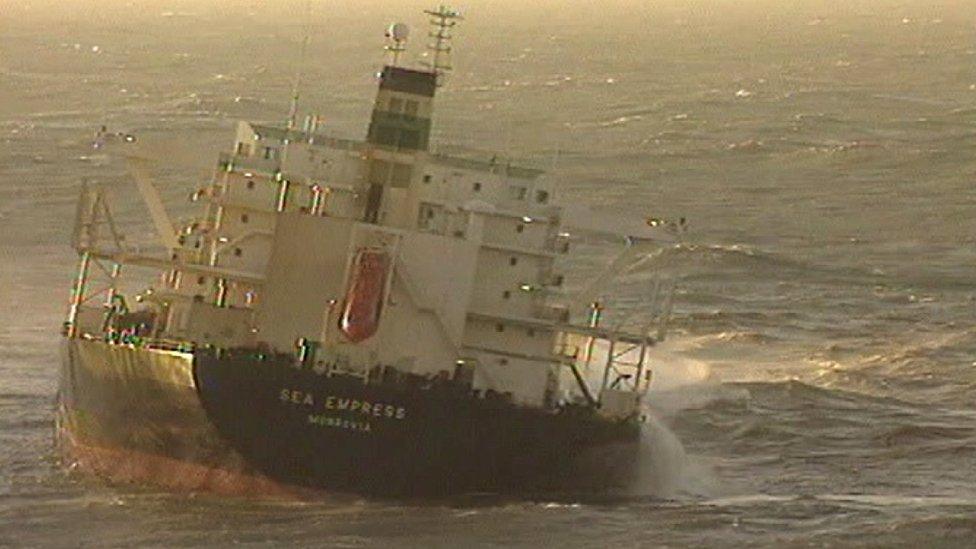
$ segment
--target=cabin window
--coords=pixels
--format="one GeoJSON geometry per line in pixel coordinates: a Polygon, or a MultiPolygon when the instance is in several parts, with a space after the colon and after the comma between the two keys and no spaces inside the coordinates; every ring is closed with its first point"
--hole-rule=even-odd
{"type": "Polygon", "coordinates": [[[255,182],[252,180],[248,180],[246,185],[248,190],[253,190],[255,186],[255,182]]]}
{"type": "Polygon", "coordinates": [[[375,142],[383,145],[392,146],[396,146],[399,138],[399,131],[394,127],[378,126],[374,134],[375,142]]]}
{"type": "Polygon", "coordinates": [[[237,257],[241,257],[243,252],[242,253],[242,249],[240,247],[236,247],[234,250],[234,255],[237,257]]]}
{"type": "Polygon", "coordinates": [[[522,233],[524,230],[524,225],[520,223],[516,227],[516,232],[518,233],[522,233]]]}
{"type": "Polygon", "coordinates": [[[496,332],[504,332],[505,328],[504,325],[499,323],[500,324],[496,324],[495,327],[496,332]]]}
{"type": "Polygon", "coordinates": [[[482,187],[482,185],[480,182],[476,182],[473,184],[473,188],[474,192],[480,192],[482,187]]]}
{"type": "Polygon", "coordinates": [[[511,296],[511,292],[507,290],[505,291],[504,291],[502,295],[504,299],[509,299],[511,296]]]}
{"type": "Polygon", "coordinates": [[[401,130],[400,135],[399,143],[397,144],[398,148],[418,149],[421,148],[421,136],[418,131],[408,130],[401,130]]]}
{"type": "Polygon", "coordinates": [[[536,192],[536,201],[541,204],[545,204],[549,198],[549,192],[544,190],[540,190],[536,192]]]}
{"type": "Polygon", "coordinates": [[[518,259],[514,256],[509,259],[510,266],[516,266],[518,262],[518,259]]]}
{"type": "Polygon", "coordinates": [[[240,218],[241,222],[246,224],[247,223],[249,222],[249,218],[248,214],[244,213],[245,214],[241,214],[240,218]]]}

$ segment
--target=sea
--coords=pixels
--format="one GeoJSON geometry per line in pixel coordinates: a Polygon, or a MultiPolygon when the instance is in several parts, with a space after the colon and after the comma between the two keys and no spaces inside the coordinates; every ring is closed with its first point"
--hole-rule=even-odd
{"type": "MultiPolygon", "coordinates": [[[[99,126],[166,143],[149,169],[175,218],[193,215],[187,196],[210,180],[218,152],[230,148],[237,120],[284,122],[296,81],[301,112],[319,114],[325,130],[342,137],[364,137],[389,23],[403,21],[413,29],[401,62],[409,67],[425,57],[430,2],[411,0],[0,0],[0,547],[81,547],[314,546],[325,547],[976,547],[976,1],[949,0],[467,0],[458,6],[464,18],[454,29],[453,66],[436,98],[433,141],[438,151],[546,168],[560,200],[613,217],[687,219],[683,242],[654,255],[602,289],[608,311],[640,317],[656,276],[677,281],[670,329],[652,356],[655,372],[641,454],[646,473],[629,494],[600,499],[511,499],[482,494],[435,501],[385,501],[338,493],[300,501],[223,498],[203,493],[172,494],[150,486],[117,485],[60,466],[52,442],[61,328],[76,266],[71,240],[76,199],[82,179],[113,185],[113,205],[128,242],[151,247],[155,237],[131,177],[99,163],[90,145],[99,126]]],[[[562,263],[569,288],[579,287],[619,251],[620,241],[574,233],[573,254],[562,263]]]]}

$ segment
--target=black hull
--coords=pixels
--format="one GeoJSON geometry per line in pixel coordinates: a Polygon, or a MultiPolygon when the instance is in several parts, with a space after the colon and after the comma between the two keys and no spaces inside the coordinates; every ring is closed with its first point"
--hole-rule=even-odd
{"type": "Polygon", "coordinates": [[[161,459],[186,475],[186,471],[271,490],[291,486],[393,496],[418,496],[484,492],[516,494],[612,493],[627,486],[636,460],[639,426],[633,422],[612,422],[586,410],[552,412],[514,405],[502,399],[477,398],[453,385],[400,380],[367,384],[359,377],[323,375],[293,366],[290,357],[262,358],[250,352],[220,353],[199,352],[184,367],[191,367],[191,380],[173,384],[163,376],[147,376],[132,368],[119,368],[119,353],[143,358],[156,352],[71,340],[62,378],[61,423],[63,446],[123,450],[143,461],[161,459]],[[97,348],[93,357],[69,356],[81,346],[97,348]],[[112,372],[111,376],[90,373],[100,369],[112,372]],[[100,357],[109,364],[93,364],[100,357]]]}

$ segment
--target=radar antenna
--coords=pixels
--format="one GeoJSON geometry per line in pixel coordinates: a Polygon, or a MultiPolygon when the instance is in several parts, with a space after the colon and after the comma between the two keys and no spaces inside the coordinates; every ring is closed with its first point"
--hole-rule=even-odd
{"type": "Polygon", "coordinates": [[[462,18],[459,12],[445,5],[441,5],[435,10],[424,10],[429,15],[432,28],[428,36],[434,40],[427,45],[432,59],[423,63],[439,76],[452,69],[450,62],[450,55],[452,51],[451,40],[451,30],[462,18]]]}
{"type": "Polygon", "coordinates": [[[405,44],[409,34],[409,27],[403,23],[394,23],[389,26],[386,32],[388,44],[383,48],[392,55],[391,66],[397,66],[400,55],[405,49],[405,44]]]}

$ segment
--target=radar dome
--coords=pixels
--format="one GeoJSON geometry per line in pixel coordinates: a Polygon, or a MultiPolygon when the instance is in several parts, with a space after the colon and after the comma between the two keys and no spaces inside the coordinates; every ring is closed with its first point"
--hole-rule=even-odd
{"type": "Polygon", "coordinates": [[[408,38],[409,32],[409,27],[403,23],[394,23],[387,29],[387,36],[398,42],[404,41],[408,38]]]}

